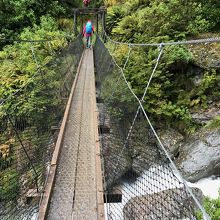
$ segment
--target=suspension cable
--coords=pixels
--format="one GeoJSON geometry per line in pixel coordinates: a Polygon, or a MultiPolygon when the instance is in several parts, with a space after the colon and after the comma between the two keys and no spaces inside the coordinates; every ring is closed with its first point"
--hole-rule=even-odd
{"type": "MultiPolygon", "coordinates": [[[[157,68],[161,57],[163,52],[163,47],[161,44],[159,47],[159,55],[158,55],[156,63],[151,75],[149,79],[143,95],[141,99],[141,102],[143,102],[147,92],[152,79],[157,68]]],[[[137,110],[131,126],[130,128],[124,144],[123,148],[125,148],[132,132],[136,120],[138,115],[141,108],[139,105],[137,110]]]]}
{"type": "MultiPolygon", "coordinates": [[[[129,45],[129,49],[126,60],[123,66],[123,70],[125,70],[126,67],[130,58],[131,52],[131,48],[129,45]]],[[[122,76],[120,75],[119,75],[115,84],[114,88],[115,88],[112,93],[110,97],[109,95],[109,98],[114,96],[114,95],[116,91],[116,89],[122,76]]]]}
{"type": "Polygon", "coordinates": [[[27,158],[30,163],[30,165],[33,170],[35,176],[34,179],[37,190],[37,192],[39,192],[38,179],[38,175],[34,165],[33,164],[33,163],[24,145],[18,132],[11,118],[8,113],[7,111],[6,113],[7,117],[14,131],[16,136],[17,136],[18,140],[21,145],[24,152],[27,158]]]}
{"type": "Polygon", "coordinates": [[[40,71],[39,67],[38,69],[39,65],[36,59],[33,48],[31,47],[33,46],[30,46],[32,53],[32,57],[33,55],[34,61],[35,61],[37,65],[37,70],[32,76],[32,77],[27,80],[26,83],[21,86],[18,90],[11,94],[6,98],[2,100],[1,99],[0,106],[1,106],[8,100],[13,97],[21,91],[22,91],[22,89],[26,87],[36,76],[39,72],[40,71]]]}
{"type": "Polygon", "coordinates": [[[131,43],[121,42],[114,40],[109,37],[105,31],[104,32],[104,33],[108,39],[112,42],[116,44],[124,45],[139,46],[155,46],[166,45],[164,46],[172,45],[195,44],[207,43],[211,43],[220,42],[220,37],[211,38],[199,39],[184,41],[170,42],[154,43],[131,43]]]}
{"type": "MultiPolygon", "coordinates": [[[[171,158],[169,154],[165,148],[159,137],[156,132],[151,122],[150,121],[148,116],[143,106],[142,102],[137,96],[129,84],[124,73],[124,70],[119,66],[114,57],[113,57],[108,49],[107,47],[107,49],[108,51],[116,65],[119,69],[122,75],[127,86],[132,94],[139,104],[140,107],[146,119],[160,146],[169,160],[171,164],[173,169],[178,175],[180,179],[186,188],[201,211],[205,220],[211,220],[209,216],[206,212],[205,210],[195,196],[192,191],[189,187],[179,171],[174,163],[171,158]]],[[[161,45],[160,43],[159,46],[161,45]]],[[[165,45],[164,43],[163,45],[165,45]]],[[[154,46],[156,46],[155,44],[154,46]]]]}
{"type": "MultiPolygon", "coordinates": [[[[148,81],[148,83],[145,89],[144,93],[142,97],[141,101],[142,103],[145,97],[151,81],[153,77],[154,73],[155,73],[159,63],[159,61],[162,55],[163,49],[162,45],[160,45],[159,50],[159,55],[158,55],[156,63],[151,75],[148,81]]],[[[131,135],[137,118],[140,110],[141,108],[139,105],[138,108],[136,112],[135,116],[129,129],[127,136],[125,140],[122,148],[120,154],[119,152],[119,156],[122,155],[122,154],[126,147],[129,139],[131,135]]],[[[131,48],[129,45],[129,52],[127,58],[127,59],[124,66],[122,70],[124,70],[127,63],[130,57],[130,54],[131,48]]],[[[115,168],[113,173],[115,173],[118,167],[120,158],[118,157],[115,168]]],[[[112,55],[112,58],[116,65],[116,61],[112,55]]],[[[122,73],[119,77],[121,78],[122,77],[122,73]]],[[[115,91],[114,89],[113,94],[115,91]]]]}
{"type": "Polygon", "coordinates": [[[16,39],[0,39],[0,42],[23,42],[34,43],[45,42],[49,42],[54,41],[59,39],[58,37],[57,39],[55,38],[53,39],[46,39],[36,40],[30,39],[26,40],[16,39]]]}

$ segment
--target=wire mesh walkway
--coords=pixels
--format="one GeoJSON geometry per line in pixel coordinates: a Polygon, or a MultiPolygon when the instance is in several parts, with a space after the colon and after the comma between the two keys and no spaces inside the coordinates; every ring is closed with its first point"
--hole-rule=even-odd
{"type": "Polygon", "coordinates": [[[57,220],[64,219],[90,219],[88,220],[98,219],[98,207],[97,195],[96,160],[96,148],[97,144],[96,137],[97,128],[96,117],[95,87],[94,74],[93,50],[86,50],[83,57],[73,97],[70,108],[69,115],[67,122],[67,126],[65,130],[63,143],[61,147],[60,156],[58,163],[53,190],[49,207],[47,219],[57,220]]]}

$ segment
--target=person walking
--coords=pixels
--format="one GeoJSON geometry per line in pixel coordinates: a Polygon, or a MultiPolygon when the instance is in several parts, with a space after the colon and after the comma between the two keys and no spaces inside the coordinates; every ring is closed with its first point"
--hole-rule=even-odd
{"type": "Polygon", "coordinates": [[[86,39],[86,48],[90,48],[91,46],[92,35],[94,34],[94,25],[93,25],[91,20],[88,20],[83,29],[83,34],[86,39]]]}

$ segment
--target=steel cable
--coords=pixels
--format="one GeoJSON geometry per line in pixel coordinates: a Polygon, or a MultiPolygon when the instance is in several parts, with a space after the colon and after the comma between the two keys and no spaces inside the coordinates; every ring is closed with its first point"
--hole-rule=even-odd
{"type": "Polygon", "coordinates": [[[210,43],[220,42],[220,37],[209,38],[201,39],[196,39],[183,41],[171,42],[152,43],[132,43],[120,42],[112,39],[108,36],[106,32],[104,32],[106,37],[112,42],[116,44],[123,45],[130,45],[131,47],[138,46],[161,46],[161,45],[165,46],[174,45],[180,45],[193,44],[210,43]]]}
{"type": "MultiPolygon", "coordinates": [[[[188,186],[186,182],[178,170],[176,166],[172,160],[169,154],[165,148],[159,137],[156,132],[149,119],[148,115],[147,115],[142,103],[143,100],[140,100],[134,92],[126,78],[124,71],[118,64],[115,59],[111,54],[108,49],[107,49],[110,54],[112,58],[115,63],[116,67],[119,69],[122,76],[126,84],[134,98],[136,99],[139,104],[139,107],[142,111],[150,127],[160,146],[163,151],[171,164],[173,169],[178,175],[178,176],[183,184],[184,184],[184,186],[190,194],[197,205],[198,207],[201,211],[205,220],[210,220],[210,218],[200,203],[192,192],[192,191],[188,186]]],[[[158,46],[162,47],[164,45],[168,45],[166,44],[156,44],[150,46],[158,46]]],[[[146,88],[146,91],[150,84],[150,83],[149,84],[146,88]]],[[[162,49],[160,55],[160,57],[162,53],[162,49]]],[[[145,44],[144,46],[149,46],[145,44]]],[[[117,42],[112,41],[115,43],[117,42]]],[[[132,44],[131,45],[132,47],[132,44]]],[[[159,63],[159,60],[158,61],[159,63]]]]}

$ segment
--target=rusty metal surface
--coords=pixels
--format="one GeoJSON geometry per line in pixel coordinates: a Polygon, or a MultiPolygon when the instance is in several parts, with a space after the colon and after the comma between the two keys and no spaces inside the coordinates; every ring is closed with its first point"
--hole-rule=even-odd
{"type": "Polygon", "coordinates": [[[62,148],[60,154],[55,180],[53,192],[51,196],[51,201],[48,213],[47,219],[55,220],[70,219],[78,220],[82,219],[84,220],[88,219],[89,220],[98,219],[97,208],[97,200],[96,165],[96,151],[95,147],[96,145],[94,123],[94,85],[95,87],[94,78],[93,50],[86,50],[80,71],[70,111],[62,148]]]}

